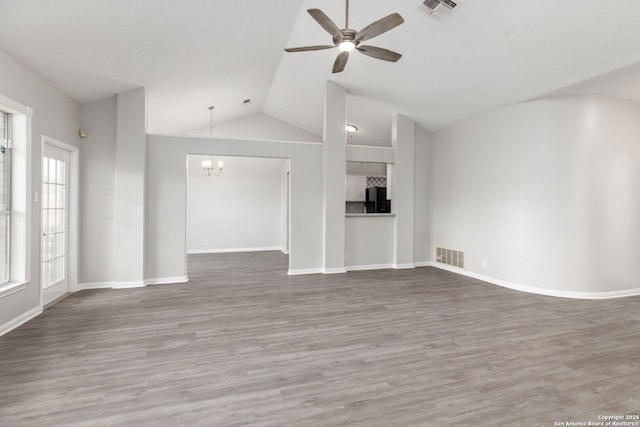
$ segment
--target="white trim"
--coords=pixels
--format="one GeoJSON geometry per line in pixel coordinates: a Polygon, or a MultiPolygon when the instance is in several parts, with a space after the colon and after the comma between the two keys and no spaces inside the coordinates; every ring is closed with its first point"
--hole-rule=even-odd
{"type": "Polygon", "coordinates": [[[11,192],[12,200],[10,212],[11,217],[10,226],[8,232],[9,270],[8,283],[4,283],[0,288],[4,290],[13,289],[13,285],[17,283],[29,283],[31,279],[31,271],[32,253],[31,248],[32,216],[33,202],[31,197],[32,185],[32,176],[31,169],[33,157],[32,150],[32,109],[8,98],[0,95],[0,110],[10,114],[13,127],[13,145],[11,165],[11,192]]]}
{"type": "Polygon", "coordinates": [[[323,268],[322,270],[323,274],[342,274],[347,272],[348,271],[344,268],[323,268]]]}
{"type": "Polygon", "coordinates": [[[414,266],[417,267],[424,267],[433,266],[433,263],[430,261],[421,261],[417,262],[414,262],[414,266]]]}
{"type": "MultiPolygon", "coordinates": [[[[46,145],[60,149],[67,152],[69,157],[68,171],[69,173],[69,182],[67,183],[68,199],[69,204],[68,208],[67,255],[67,290],[70,292],[75,292],[84,288],[78,283],[78,259],[79,249],[78,244],[79,220],[79,147],[64,142],[46,135],[41,135],[41,154],[40,161],[42,162],[46,145]]],[[[41,305],[44,305],[44,293],[41,289],[41,305]]],[[[41,197],[43,193],[42,184],[42,177],[39,185],[41,197]]],[[[40,236],[42,236],[43,230],[43,225],[41,221],[40,228],[40,236]]],[[[40,254],[40,268],[42,268],[42,254],[40,254]]],[[[42,212],[42,203],[39,207],[40,214],[42,212]]]]}
{"type": "Polygon", "coordinates": [[[224,253],[247,252],[279,251],[283,251],[283,248],[279,246],[275,247],[263,247],[241,248],[215,249],[200,249],[188,250],[186,254],[201,254],[224,253]]]}
{"type": "Polygon", "coordinates": [[[21,282],[17,283],[12,283],[6,284],[0,287],[0,299],[8,296],[15,293],[23,290],[26,288],[26,284],[21,282]]]}
{"type": "Polygon", "coordinates": [[[320,268],[313,268],[311,269],[298,269],[294,270],[290,269],[288,271],[288,275],[299,275],[318,274],[322,274],[324,269],[320,268]]]}
{"type": "MultiPolygon", "coordinates": [[[[226,142],[231,140],[227,138],[219,138],[203,136],[179,134],[155,133],[147,133],[148,136],[159,138],[175,138],[194,139],[208,141],[219,141],[226,142]]],[[[320,141],[316,142],[308,141],[273,140],[272,140],[268,140],[267,143],[284,144],[311,145],[318,146],[322,146],[324,142],[320,141]]],[[[225,155],[237,157],[256,157],[274,159],[288,159],[291,157],[285,156],[280,157],[276,156],[239,154],[225,154],[225,155]]],[[[255,143],[264,143],[266,140],[248,139],[243,139],[242,142],[255,143]]],[[[204,152],[188,153],[194,155],[209,155],[209,151],[202,151],[204,152]]]]}
{"type": "Polygon", "coordinates": [[[107,281],[105,282],[96,282],[80,283],[78,286],[79,290],[101,289],[112,289],[116,286],[114,281],[107,281]]]}
{"type": "Polygon", "coordinates": [[[285,249],[281,249],[281,252],[286,255],[289,255],[289,251],[285,249]]]}
{"type": "Polygon", "coordinates": [[[396,269],[411,269],[415,268],[415,264],[413,263],[407,263],[403,264],[393,264],[393,268],[396,269]]]}
{"type": "Polygon", "coordinates": [[[146,285],[155,285],[174,284],[185,283],[189,282],[189,280],[188,276],[183,276],[179,277],[170,277],[164,278],[146,279],[145,282],[146,285]]]}
{"type": "Polygon", "coordinates": [[[102,289],[118,289],[137,288],[144,287],[148,285],[174,284],[177,283],[185,283],[189,282],[188,276],[182,276],[180,277],[173,277],[161,278],[147,279],[143,281],[121,282],[117,283],[114,281],[97,282],[83,283],[79,284],[79,290],[102,289]]]}
{"type": "Polygon", "coordinates": [[[113,287],[113,289],[119,289],[138,288],[142,288],[146,286],[145,281],[129,281],[127,282],[116,282],[113,287]]]}
{"type": "Polygon", "coordinates": [[[11,114],[20,114],[29,116],[33,116],[33,110],[28,106],[15,101],[1,94],[0,95],[0,107],[2,107],[2,110],[7,112],[11,114]]]}
{"type": "Polygon", "coordinates": [[[0,336],[2,336],[17,328],[32,319],[41,314],[43,311],[42,307],[39,306],[34,308],[11,320],[0,327],[0,336]]]}
{"type": "Polygon", "coordinates": [[[347,266],[346,269],[348,271],[362,271],[371,270],[386,269],[390,269],[394,268],[394,264],[378,264],[376,265],[367,265],[347,266]]]}
{"type": "Polygon", "coordinates": [[[517,284],[490,277],[467,271],[459,268],[436,262],[432,262],[430,266],[469,277],[502,287],[523,292],[548,296],[575,299],[609,299],[640,295],[640,288],[614,291],[594,292],[570,291],[534,287],[517,284]]]}

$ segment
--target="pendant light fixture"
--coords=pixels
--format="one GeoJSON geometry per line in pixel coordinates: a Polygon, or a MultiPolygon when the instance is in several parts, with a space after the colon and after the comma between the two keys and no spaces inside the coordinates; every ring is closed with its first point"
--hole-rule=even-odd
{"type": "MultiPolygon", "coordinates": [[[[210,159],[201,161],[203,171],[209,176],[219,176],[222,172],[224,165],[224,161],[217,161],[217,169],[214,165],[214,161],[213,156],[210,156],[210,159]]],[[[210,137],[212,137],[213,125],[213,112],[214,106],[208,107],[210,114],[210,137]]]]}

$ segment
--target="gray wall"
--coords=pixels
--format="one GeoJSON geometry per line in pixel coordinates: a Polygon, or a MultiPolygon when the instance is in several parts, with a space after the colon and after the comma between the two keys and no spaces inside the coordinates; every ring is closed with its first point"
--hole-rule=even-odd
{"type": "MultiPolygon", "coordinates": [[[[41,172],[41,143],[43,135],[62,141],[75,146],[79,146],[78,129],[80,125],[80,105],[49,84],[43,79],[4,53],[0,52],[0,94],[33,109],[31,143],[31,158],[27,160],[33,192],[40,192],[41,172]]],[[[39,306],[41,289],[40,276],[40,222],[40,202],[34,202],[33,194],[27,194],[27,207],[31,209],[30,238],[30,253],[31,257],[30,280],[25,289],[0,299],[0,327],[10,321],[39,306]]]]}
{"type": "Polygon", "coordinates": [[[610,292],[638,288],[640,245],[640,195],[637,184],[640,180],[640,104],[598,96],[578,96],[538,100],[501,109],[466,121],[436,133],[433,151],[433,245],[464,251],[467,271],[534,289],[570,292],[610,292]]]}
{"type": "Polygon", "coordinates": [[[227,156],[240,156],[291,159],[291,246],[290,269],[297,273],[310,269],[316,269],[322,265],[322,171],[322,144],[311,143],[301,144],[278,142],[227,140],[214,140],[185,137],[149,135],[147,146],[146,234],[146,278],[157,279],[184,277],[186,273],[186,165],[188,154],[201,154],[227,156]]]}
{"type": "Polygon", "coordinates": [[[80,228],[79,283],[115,282],[115,269],[116,251],[115,247],[116,179],[116,96],[82,105],[82,127],[88,130],[88,137],[84,139],[81,154],[81,170],[80,191],[81,195],[80,214],[81,221],[80,228]]]}

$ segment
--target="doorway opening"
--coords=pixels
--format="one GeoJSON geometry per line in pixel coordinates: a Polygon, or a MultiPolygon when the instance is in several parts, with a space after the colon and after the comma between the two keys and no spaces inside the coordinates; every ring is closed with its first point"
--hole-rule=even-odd
{"type": "Polygon", "coordinates": [[[198,265],[197,272],[202,271],[203,263],[223,264],[227,267],[240,269],[249,262],[253,262],[251,254],[256,254],[255,262],[265,262],[282,267],[282,274],[286,274],[289,266],[290,240],[290,159],[188,154],[187,159],[187,198],[186,227],[187,270],[191,282],[195,279],[194,262],[198,265]],[[211,165],[214,169],[211,174],[207,169],[211,165]]]}

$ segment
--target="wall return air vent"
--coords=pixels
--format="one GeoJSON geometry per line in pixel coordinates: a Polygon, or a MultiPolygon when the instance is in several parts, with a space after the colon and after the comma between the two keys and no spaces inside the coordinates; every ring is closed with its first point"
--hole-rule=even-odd
{"type": "Polygon", "coordinates": [[[441,263],[464,269],[464,252],[448,249],[437,247],[436,250],[436,262],[441,263]]]}
{"type": "Polygon", "coordinates": [[[442,22],[448,18],[459,5],[451,0],[425,0],[421,3],[421,7],[428,14],[435,19],[440,22],[442,22]]]}

